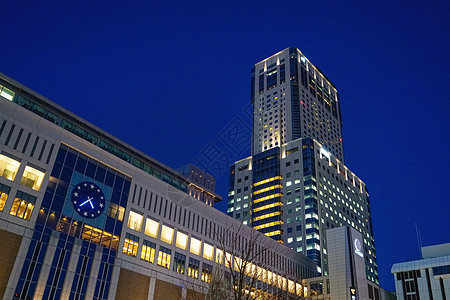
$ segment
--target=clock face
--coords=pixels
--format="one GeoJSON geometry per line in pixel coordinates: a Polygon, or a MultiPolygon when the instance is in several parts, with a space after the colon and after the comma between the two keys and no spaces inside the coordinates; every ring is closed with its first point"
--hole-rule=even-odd
{"type": "Polygon", "coordinates": [[[82,182],[75,186],[72,192],[72,203],[74,208],[77,213],[83,217],[92,219],[100,215],[103,211],[105,207],[105,198],[103,193],[99,187],[95,184],[91,182],[82,182]]]}

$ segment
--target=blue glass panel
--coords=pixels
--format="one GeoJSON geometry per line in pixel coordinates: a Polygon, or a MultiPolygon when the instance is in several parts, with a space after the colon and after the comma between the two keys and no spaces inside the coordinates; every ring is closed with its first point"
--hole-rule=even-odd
{"type": "Polygon", "coordinates": [[[116,191],[118,190],[113,190],[112,197],[111,195],[111,200],[113,203],[120,204],[120,192],[116,191]]]}
{"type": "Polygon", "coordinates": [[[114,189],[121,191],[123,186],[123,182],[124,182],[123,178],[118,174],[118,176],[116,176],[116,179],[114,185],[114,189]]]}
{"type": "Polygon", "coordinates": [[[61,148],[58,152],[56,160],[56,162],[58,162],[62,164],[64,161],[67,151],[63,149],[62,150],[62,146],[61,148]]]}
{"type": "Polygon", "coordinates": [[[124,193],[128,195],[129,194],[130,184],[131,186],[131,181],[127,180],[125,180],[123,189],[123,193],[124,193]]]}
{"type": "Polygon", "coordinates": [[[43,208],[44,207],[49,208],[53,197],[53,193],[52,193],[47,190],[44,195],[42,203],[43,208]]]}
{"type": "Polygon", "coordinates": [[[71,177],[72,175],[73,169],[67,167],[63,167],[63,169],[59,178],[62,180],[66,181],[67,183],[70,182],[71,177]]]}
{"type": "Polygon", "coordinates": [[[79,157],[76,164],[75,169],[77,172],[84,173],[86,168],[87,162],[87,160],[83,158],[81,158],[79,157]]]}
{"type": "Polygon", "coordinates": [[[113,186],[114,180],[114,174],[112,173],[108,170],[106,174],[105,183],[107,185],[111,187],[113,186]]]}
{"type": "Polygon", "coordinates": [[[106,171],[105,169],[99,167],[97,170],[97,172],[95,176],[95,180],[96,180],[102,183],[104,182],[106,171]]]}
{"type": "Polygon", "coordinates": [[[67,154],[64,164],[64,165],[69,167],[70,168],[74,168],[77,157],[77,156],[69,151],[67,154]]]}
{"type": "Polygon", "coordinates": [[[55,163],[55,164],[52,171],[51,176],[56,177],[54,178],[59,178],[62,167],[62,165],[58,163],[55,163]]]}
{"type": "Polygon", "coordinates": [[[90,178],[94,178],[95,173],[96,169],[96,165],[94,164],[90,161],[89,160],[86,170],[85,175],[89,176],[90,178]]]}

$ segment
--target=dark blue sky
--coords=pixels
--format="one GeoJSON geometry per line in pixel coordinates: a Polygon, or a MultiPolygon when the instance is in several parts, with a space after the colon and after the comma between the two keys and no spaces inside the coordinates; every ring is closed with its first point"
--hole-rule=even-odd
{"type": "MultiPolygon", "coordinates": [[[[419,227],[424,245],[450,242],[449,198],[446,191],[450,181],[449,138],[449,32],[450,5],[445,1],[275,1],[188,2],[166,1],[160,4],[149,1],[9,1],[8,5],[2,5],[1,29],[0,71],[6,74],[164,163],[174,168],[200,157],[210,145],[217,146],[219,152],[232,159],[237,155],[244,157],[249,154],[248,149],[238,155],[221,143],[221,133],[238,122],[250,125],[243,110],[249,104],[250,68],[259,61],[289,46],[297,47],[332,80],[340,92],[346,165],[369,186],[381,285],[388,289],[395,289],[390,269],[393,263],[418,258],[418,248],[414,223],[419,227]]],[[[226,197],[228,177],[217,168],[218,192],[226,197]]],[[[226,200],[219,208],[224,209],[226,200]]]]}

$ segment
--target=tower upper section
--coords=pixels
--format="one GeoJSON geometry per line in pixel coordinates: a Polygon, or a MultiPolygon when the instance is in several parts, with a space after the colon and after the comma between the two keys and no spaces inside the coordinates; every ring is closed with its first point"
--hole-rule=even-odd
{"type": "Polygon", "coordinates": [[[299,138],[310,137],[318,141],[344,163],[344,155],[342,137],[342,123],[338,93],[336,88],[326,76],[315,66],[296,48],[290,47],[258,63],[252,68],[251,77],[251,100],[253,109],[252,154],[256,154],[281,145],[299,138]]]}

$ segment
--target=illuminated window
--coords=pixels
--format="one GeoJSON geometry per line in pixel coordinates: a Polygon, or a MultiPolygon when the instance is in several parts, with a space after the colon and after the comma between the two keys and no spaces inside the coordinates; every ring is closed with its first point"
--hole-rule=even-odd
{"type": "Polygon", "coordinates": [[[201,246],[201,241],[195,238],[191,237],[190,246],[190,252],[192,253],[200,256],[201,246]]]}
{"type": "Polygon", "coordinates": [[[87,225],[86,223],[83,227],[82,235],[82,239],[84,239],[88,240],[93,243],[98,244],[100,245],[101,243],[102,233],[103,231],[101,229],[87,225]]]}
{"type": "Polygon", "coordinates": [[[126,235],[123,248],[123,253],[128,255],[136,257],[139,243],[139,237],[126,233],[126,235]]]}
{"type": "Polygon", "coordinates": [[[189,258],[188,276],[194,278],[198,279],[199,271],[200,261],[192,258],[189,258]]]}
{"type": "Polygon", "coordinates": [[[180,248],[184,250],[188,249],[187,248],[188,235],[183,233],[179,231],[178,230],[176,237],[176,247],[180,248]]]}
{"type": "Polygon", "coordinates": [[[0,211],[3,211],[6,201],[10,191],[10,187],[6,186],[2,184],[0,184],[0,211]]]}
{"type": "Polygon", "coordinates": [[[162,226],[161,235],[161,241],[165,242],[169,244],[172,244],[173,241],[174,229],[169,227],[165,225],[162,226]]]}
{"type": "Polygon", "coordinates": [[[214,252],[214,248],[213,246],[206,243],[204,243],[203,252],[203,257],[207,259],[212,261],[214,256],[213,254],[214,252]]]}
{"type": "Polygon", "coordinates": [[[13,91],[1,85],[0,86],[0,96],[1,96],[11,101],[12,101],[13,98],[15,94],[13,91]]]}
{"type": "Polygon", "coordinates": [[[177,272],[178,273],[183,274],[185,273],[186,257],[186,256],[177,252],[175,252],[173,270],[177,272]]]}
{"type": "Polygon", "coordinates": [[[149,218],[146,219],[145,234],[155,238],[157,238],[158,234],[159,224],[159,222],[149,218]]]}
{"type": "Polygon", "coordinates": [[[223,251],[219,249],[216,249],[216,263],[221,264],[223,263],[223,251]]]}
{"type": "Polygon", "coordinates": [[[227,252],[225,255],[225,266],[228,268],[232,267],[231,266],[232,260],[232,256],[231,254],[227,252]]]}
{"type": "Polygon", "coordinates": [[[13,159],[4,155],[0,154],[0,175],[5,178],[12,181],[14,180],[20,165],[20,162],[13,159]]]}
{"type": "Polygon", "coordinates": [[[117,243],[118,241],[118,237],[113,235],[112,234],[105,231],[104,230],[102,234],[101,245],[105,247],[110,247],[115,240],[117,239],[117,243]]]}
{"type": "Polygon", "coordinates": [[[152,263],[154,262],[155,252],[156,248],[156,244],[152,242],[145,240],[144,239],[141,254],[141,259],[149,262],[152,263]]]}
{"type": "Polygon", "coordinates": [[[34,206],[36,199],[34,196],[18,191],[15,198],[12,206],[10,211],[10,215],[13,215],[26,220],[29,220],[31,216],[34,206]]]}
{"type": "Polygon", "coordinates": [[[166,248],[162,246],[160,246],[158,256],[158,265],[168,269],[170,268],[171,252],[171,250],[166,248]]]}
{"type": "Polygon", "coordinates": [[[108,209],[108,216],[114,219],[116,219],[120,221],[123,221],[124,214],[125,212],[125,208],[116,204],[111,202],[108,209]]]}
{"type": "Polygon", "coordinates": [[[39,190],[43,180],[45,173],[29,166],[26,166],[20,184],[31,188],[35,190],[39,190]]]}
{"type": "Polygon", "coordinates": [[[211,265],[204,263],[203,262],[202,271],[201,281],[209,283],[211,281],[212,271],[212,265],[211,265]]]}
{"type": "Polygon", "coordinates": [[[143,215],[139,213],[132,211],[130,211],[127,227],[137,231],[141,231],[143,219],[143,215]]]}

